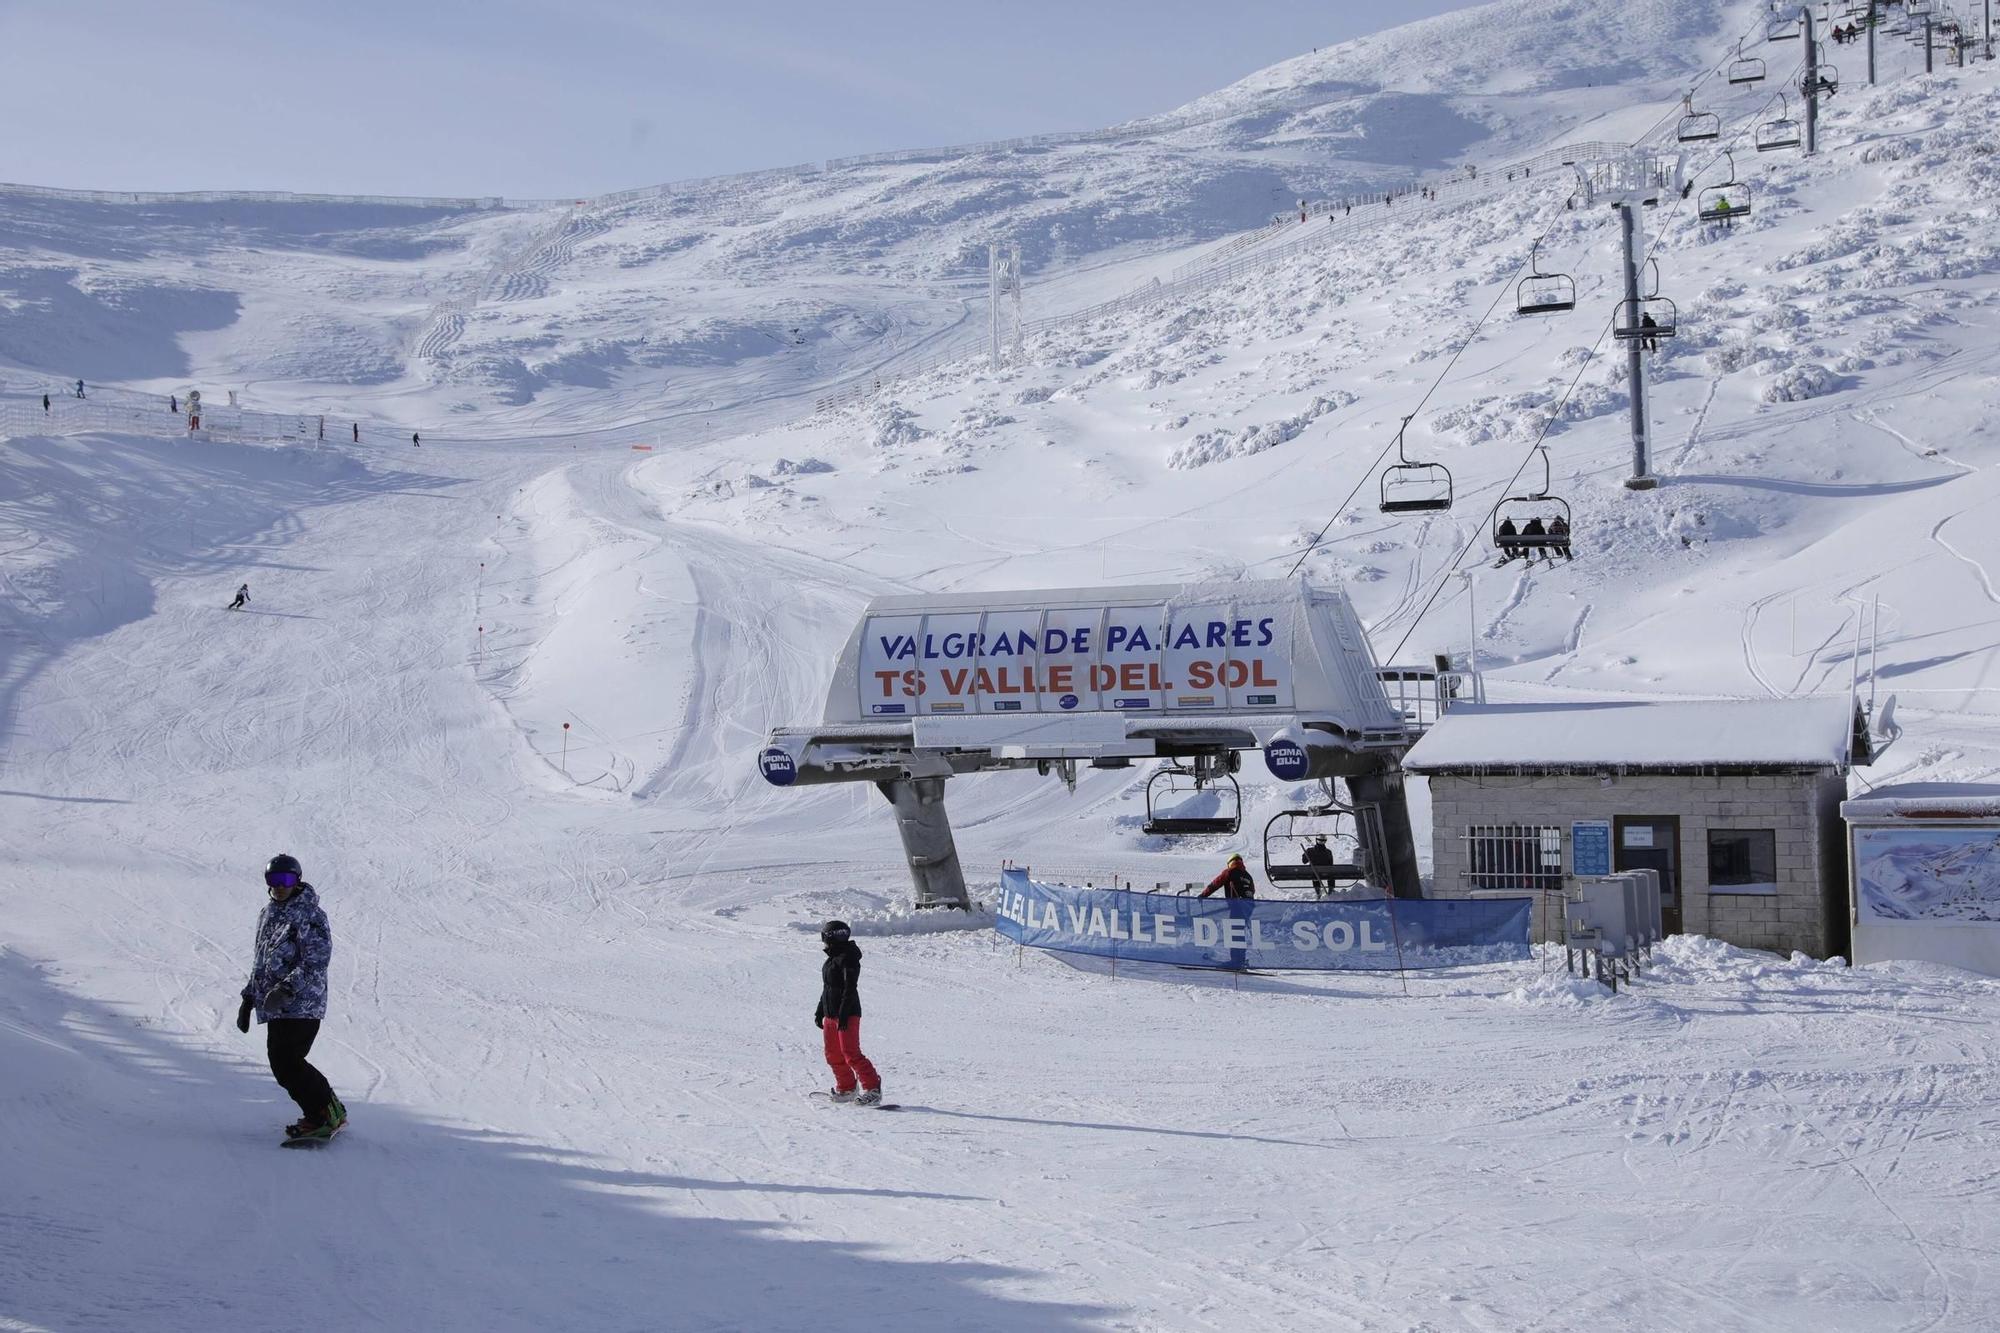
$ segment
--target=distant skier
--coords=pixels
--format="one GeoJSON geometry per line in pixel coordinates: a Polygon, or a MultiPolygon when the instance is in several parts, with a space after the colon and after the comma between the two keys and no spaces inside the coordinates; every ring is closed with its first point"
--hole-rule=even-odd
{"type": "Polygon", "coordinates": [[[1206,898],[1220,890],[1225,899],[1250,899],[1255,897],[1255,880],[1248,870],[1241,854],[1233,854],[1222,871],[1211,881],[1198,897],[1206,898]]]}
{"type": "Polygon", "coordinates": [[[267,1054],[273,1075],[303,1113],[300,1120],[287,1127],[287,1140],[328,1140],[344,1125],[348,1114],[323,1075],[307,1059],[326,1011],[328,967],[332,950],[330,927],[312,886],[303,880],[300,862],[290,854],[281,853],[271,859],[264,877],[270,899],[257,920],[254,972],[242,991],[236,1027],[247,1034],[253,1012],[267,1027],[267,1054]]]}
{"type": "Polygon", "coordinates": [[[75,395],[80,401],[86,397],[85,390],[85,383],[83,379],[79,378],[76,382],[75,395]]]}
{"type": "Polygon", "coordinates": [[[822,967],[822,994],[814,1014],[814,1024],[822,1031],[824,1056],[836,1080],[830,1095],[835,1102],[852,1101],[860,1105],[877,1105],[882,1099],[879,1073],[860,1048],[861,1004],[857,990],[862,953],[852,940],[850,927],[844,921],[830,920],[824,924],[820,936],[827,957],[822,967]]]}
{"type": "Polygon", "coordinates": [[[351,425],[353,442],[358,444],[359,440],[358,422],[351,425]]]}
{"type": "Polygon", "coordinates": [[[416,432],[413,432],[412,437],[412,441],[413,447],[421,447],[420,435],[416,432]]]}
{"type": "Polygon", "coordinates": [[[170,415],[179,415],[179,407],[177,395],[170,393],[169,404],[170,415]]]}
{"type": "Polygon", "coordinates": [[[244,609],[249,599],[247,582],[239,586],[235,594],[234,600],[230,603],[227,609],[234,610],[244,609]]]}
{"type": "Polygon", "coordinates": [[[49,394],[45,392],[42,396],[42,404],[44,409],[45,415],[49,414],[51,409],[51,402],[49,394]]]}

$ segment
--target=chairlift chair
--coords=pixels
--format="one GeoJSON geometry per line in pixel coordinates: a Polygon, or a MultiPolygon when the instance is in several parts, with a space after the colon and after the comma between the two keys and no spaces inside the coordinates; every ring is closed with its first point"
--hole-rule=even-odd
{"type": "Polygon", "coordinates": [[[1524,315],[1557,313],[1573,310],[1576,303],[1576,290],[1573,278],[1566,274],[1540,271],[1538,260],[1539,240],[1531,252],[1531,271],[1517,285],[1517,314],[1524,315]]]}
{"type": "Polygon", "coordinates": [[[1754,142],[1758,152],[1776,151],[1798,147],[1802,141],[1802,133],[1798,122],[1790,118],[1788,101],[1781,93],[1781,114],[1778,118],[1760,125],[1757,129],[1754,142]]]}
{"type": "Polygon", "coordinates": [[[1615,310],[1612,332],[1615,340],[1627,342],[1641,342],[1673,338],[1677,330],[1677,305],[1659,294],[1658,269],[1657,261],[1650,261],[1652,282],[1648,293],[1636,300],[1621,300],[1615,310]]]}
{"type": "Polygon", "coordinates": [[[1240,829],[1242,802],[1240,787],[1233,776],[1219,766],[1205,767],[1199,762],[1191,767],[1170,759],[1149,778],[1145,791],[1147,814],[1142,830],[1147,835],[1172,837],[1234,834],[1240,829]],[[1200,797],[1215,792],[1214,814],[1185,813],[1200,797]]]}
{"type": "Polygon", "coordinates": [[[1538,552],[1554,551],[1568,556],[1571,539],[1571,512],[1567,501],[1553,493],[1550,460],[1545,446],[1538,446],[1536,452],[1542,464],[1543,480],[1539,487],[1503,498],[1495,507],[1492,518],[1494,547],[1504,556],[1532,555],[1538,552]]]}
{"type": "Polygon", "coordinates": [[[1729,179],[1715,186],[1703,188],[1698,198],[1698,219],[1703,222],[1730,222],[1751,212],[1751,192],[1748,183],[1737,182],[1732,152],[1725,152],[1729,162],[1729,179]]]}
{"type": "Polygon", "coordinates": [[[1802,29],[1799,19],[1795,17],[1785,18],[1772,15],[1767,23],[1765,37],[1766,42],[1775,42],[1797,40],[1801,37],[1802,29]]]}
{"type": "Polygon", "coordinates": [[[1441,463],[1409,460],[1405,451],[1404,434],[1409,418],[1405,418],[1396,438],[1399,461],[1386,467],[1380,478],[1380,513],[1391,514],[1449,511],[1453,497],[1452,476],[1441,463]]]}
{"type": "Polygon", "coordinates": [[[1720,136],[1721,124],[1719,114],[1694,112],[1689,102],[1689,110],[1679,121],[1676,132],[1677,142],[1686,143],[1717,140],[1720,136]]]}
{"type": "Polygon", "coordinates": [[[1315,806],[1281,811],[1269,820],[1264,829],[1263,854],[1266,877],[1274,887],[1309,883],[1317,894],[1365,879],[1353,811],[1334,801],[1315,806]],[[1320,838],[1326,839],[1332,862],[1313,865],[1306,860],[1307,850],[1320,838]]]}
{"type": "Polygon", "coordinates": [[[1810,97],[1814,95],[1816,88],[1818,96],[1831,97],[1838,93],[1838,70],[1836,66],[1822,63],[1815,66],[1815,77],[1811,82],[1803,72],[1800,79],[1800,90],[1803,96],[1810,97]]]}
{"type": "Polygon", "coordinates": [[[1766,63],[1760,58],[1740,57],[1731,62],[1727,71],[1727,80],[1729,84],[1738,86],[1751,85],[1761,82],[1767,77],[1766,63]]]}

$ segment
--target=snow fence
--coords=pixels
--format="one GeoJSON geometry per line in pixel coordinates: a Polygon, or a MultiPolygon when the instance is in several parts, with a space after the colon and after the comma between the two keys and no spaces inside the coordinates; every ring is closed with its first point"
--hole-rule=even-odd
{"type": "Polygon", "coordinates": [[[994,928],[1020,945],[1124,960],[1224,969],[1367,971],[1434,969],[1530,959],[1530,899],[1455,900],[1258,901],[1080,888],[1032,881],[1024,869],[1003,870],[994,928]]]}

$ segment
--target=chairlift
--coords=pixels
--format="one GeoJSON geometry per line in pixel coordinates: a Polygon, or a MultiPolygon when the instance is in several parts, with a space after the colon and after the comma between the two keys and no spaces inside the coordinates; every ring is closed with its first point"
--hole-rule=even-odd
{"type": "Polygon", "coordinates": [[[1751,192],[1748,183],[1737,181],[1732,152],[1726,152],[1730,168],[1728,180],[1702,190],[1698,199],[1698,217],[1700,221],[1728,223],[1751,212],[1751,192]]]}
{"type": "Polygon", "coordinates": [[[1798,147],[1802,141],[1802,132],[1798,122],[1790,118],[1788,99],[1781,94],[1781,114],[1778,118],[1760,125],[1757,129],[1754,142],[1757,152],[1775,151],[1798,147]]]}
{"type": "Polygon", "coordinates": [[[1719,138],[1721,129],[1720,117],[1713,113],[1701,113],[1694,110],[1691,95],[1683,100],[1683,115],[1678,123],[1676,134],[1679,143],[1710,141],[1719,138]]]}
{"type": "Polygon", "coordinates": [[[1524,315],[1557,313],[1573,310],[1576,303],[1576,290],[1573,278],[1563,273],[1545,273],[1538,268],[1539,239],[1531,252],[1531,272],[1523,277],[1517,287],[1517,314],[1524,315]]]}
{"type": "Polygon", "coordinates": [[[1263,856],[1266,877],[1274,887],[1309,883],[1318,897],[1346,884],[1366,880],[1353,810],[1330,799],[1324,803],[1306,808],[1280,811],[1266,823],[1263,840],[1263,856]],[[1326,845],[1326,859],[1316,862],[1307,859],[1323,841],[1326,845]]]}
{"type": "Polygon", "coordinates": [[[1802,72],[1799,87],[1803,97],[1811,97],[1816,94],[1825,97],[1833,97],[1838,92],[1838,68],[1832,65],[1822,63],[1815,66],[1814,75],[1810,78],[1802,72]]]}
{"type": "Polygon", "coordinates": [[[1149,778],[1145,792],[1147,814],[1142,830],[1146,835],[1173,837],[1234,834],[1240,829],[1242,802],[1240,786],[1219,760],[1199,756],[1191,766],[1171,759],[1149,778]]]}
{"type": "Polygon", "coordinates": [[[1727,80],[1729,84],[1738,86],[1751,85],[1761,82],[1767,77],[1766,63],[1760,58],[1742,56],[1739,42],[1738,57],[1727,68],[1727,80]]]}
{"type": "Polygon", "coordinates": [[[1614,340],[1649,344],[1660,339],[1674,337],[1677,330],[1677,305],[1659,294],[1657,260],[1649,263],[1653,281],[1649,292],[1636,300],[1620,300],[1615,311],[1612,331],[1614,340]]]}
{"type": "Polygon", "coordinates": [[[1543,468],[1543,480],[1539,487],[1503,498],[1495,507],[1493,515],[1493,542],[1496,550],[1507,560],[1520,556],[1532,559],[1536,554],[1546,552],[1569,558],[1571,537],[1571,512],[1567,501],[1552,492],[1550,460],[1545,445],[1535,449],[1543,468]]]}
{"type": "Polygon", "coordinates": [[[1384,469],[1380,481],[1380,513],[1392,514],[1448,511],[1452,506],[1453,492],[1451,473],[1441,463],[1409,460],[1405,450],[1404,433],[1410,418],[1405,418],[1396,438],[1398,461],[1384,469]]]}
{"type": "Polygon", "coordinates": [[[1766,42],[1775,42],[1797,40],[1801,37],[1802,25],[1797,17],[1787,18],[1772,14],[1767,21],[1765,37],[1766,42]]]}

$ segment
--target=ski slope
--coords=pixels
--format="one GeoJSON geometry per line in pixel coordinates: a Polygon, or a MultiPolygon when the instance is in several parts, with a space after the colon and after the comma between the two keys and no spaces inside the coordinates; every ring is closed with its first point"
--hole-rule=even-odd
{"type": "MultiPolygon", "coordinates": [[[[1620,358],[1608,356],[1610,211],[1565,209],[1563,184],[1527,185],[1239,276],[1196,298],[1039,333],[1020,368],[961,362],[899,380],[866,405],[806,416],[815,393],[985,326],[961,261],[991,233],[1030,239],[1030,302],[1053,314],[1130,290],[1267,221],[1271,189],[1348,188],[1650,127],[1750,19],[1745,5],[1504,2],[1289,61],[1194,105],[1146,144],[930,157],[608,207],[368,219],[329,203],[230,222],[57,203],[0,196],[14,293],[0,326],[9,389],[76,371],[141,391],[246,382],[248,404],[331,414],[327,445],[279,447],[100,429],[9,434],[0,454],[0,1328],[253,1329],[299,1316],[330,1328],[1979,1330],[2000,1325],[1995,1115],[2000,983],[1935,966],[1844,967],[1675,938],[1636,987],[1614,997],[1564,976],[1559,959],[1422,977],[1129,978],[1005,948],[982,920],[914,919],[885,808],[854,789],[773,790],[752,762],[769,726],[817,717],[834,651],[874,594],[1281,573],[1292,566],[1349,588],[1384,659],[1478,647],[1496,697],[1786,695],[1845,689],[1860,608],[1881,605],[1877,690],[1896,694],[1904,737],[1864,780],[1976,778],[1996,771],[1993,430],[2000,380],[1993,66],[1921,77],[1885,48],[1881,88],[1843,87],[1813,160],[1736,155],[1755,208],[1729,231],[1655,214],[1662,286],[1682,304],[1682,334],[1652,361],[1659,491],[1628,493],[1620,358]],[[332,1010],[316,1054],[354,1118],[323,1153],[274,1150],[291,1109],[231,1022],[269,855],[299,855],[333,922],[332,1010]],[[817,1107],[817,922],[834,914],[858,923],[868,1046],[900,1114],[817,1107]],[[1576,562],[1492,570],[1482,525],[1548,417],[1552,479],[1577,511],[1576,562]],[[1461,504],[1429,522],[1385,522],[1371,504],[1378,455],[1409,414],[1411,447],[1452,467],[1461,504]],[[1530,237],[1578,279],[1579,311],[1553,323],[1504,313],[1530,237]]],[[[1007,857],[1061,874],[1204,880],[1248,836],[1169,848],[1140,834],[1142,772],[1090,772],[1077,789],[1006,775],[954,784],[960,848],[976,882],[1007,857]]],[[[1294,793],[1247,780],[1248,830],[1294,793]]],[[[1757,120],[1755,93],[1722,104],[1733,129],[1757,120]]]]}

